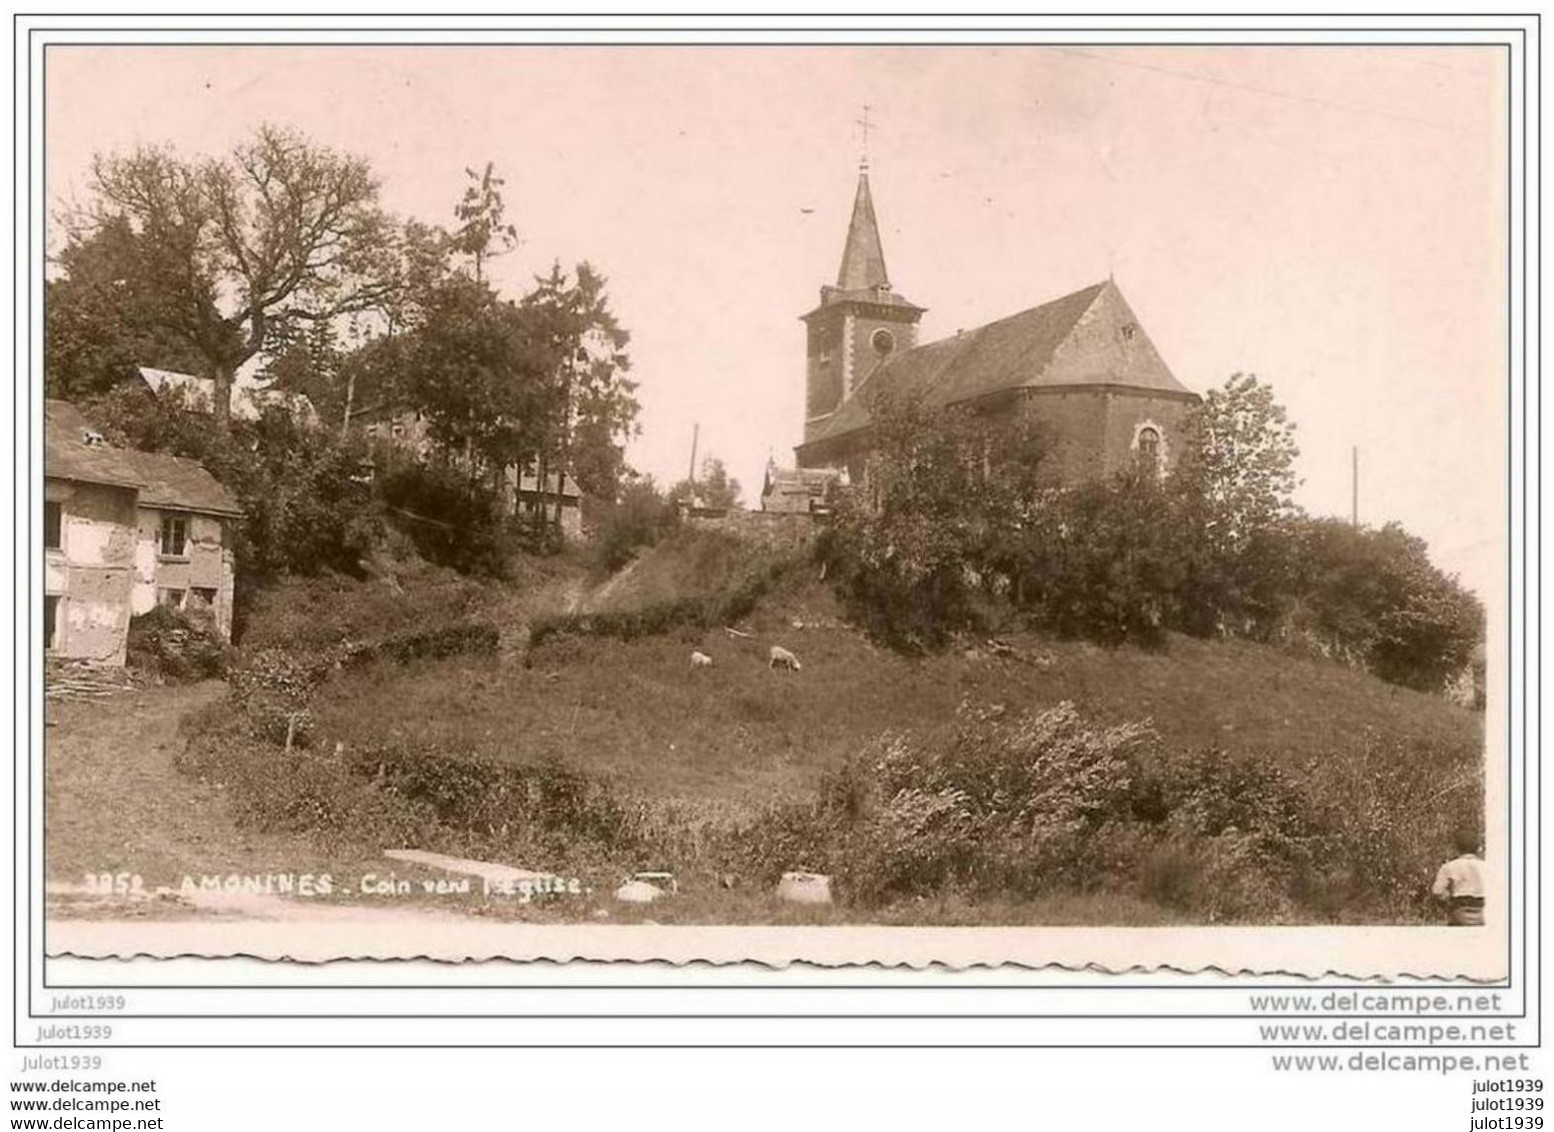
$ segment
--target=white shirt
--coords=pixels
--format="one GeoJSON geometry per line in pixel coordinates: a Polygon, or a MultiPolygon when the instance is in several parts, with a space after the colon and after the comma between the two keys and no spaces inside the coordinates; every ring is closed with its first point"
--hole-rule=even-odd
{"type": "Polygon", "coordinates": [[[1448,861],[1440,867],[1432,888],[1432,893],[1438,897],[1476,897],[1482,899],[1485,891],[1483,879],[1483,863],[1476,855],[1467,854],[1448,861]]]}

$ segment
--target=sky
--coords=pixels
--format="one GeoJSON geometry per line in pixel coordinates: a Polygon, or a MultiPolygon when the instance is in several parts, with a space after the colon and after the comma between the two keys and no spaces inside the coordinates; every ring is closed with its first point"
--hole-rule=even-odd
{"type": "Polygon", "coordinates": [[[696,424],[702,453],[724,460],[754,507],[767,457],[789,463],[802,432],[805,313],[837,271],[862,152],[861,108],[870,106],[867,158],[892,285],[922,307],[925,343],[1028,308],[1112,276],[1182,384],[1200,393],[1243,371],[1269,382],[1299,428],[1299,502],[1313,513],[1349,516],[1352,449],[1359,448],[1359,518],[1370,525],[1396,520],[1428,541],[1434,560],[1483,594],[1502,584],[1505,550],[1507,228],[1504,54],[1477,47],[493,47],[48,47],[46,192],[56,206],[87,197],[92,156],[165,143],[190,156],[225,151],[265,122],[295,127],[322,144],[370,159],[386,209],[449,226],[469,168],[495,162],[522,244],[490,269],[494,281],[515,298],[554,261],[597,266],[626,329],[643,413],[628,459],[664,484],[687,474],[696,424]]]}

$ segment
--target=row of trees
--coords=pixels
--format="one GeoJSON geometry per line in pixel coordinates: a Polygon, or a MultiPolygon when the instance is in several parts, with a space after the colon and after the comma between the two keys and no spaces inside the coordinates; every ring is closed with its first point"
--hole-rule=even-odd
{"type": "MultiPolygon", "coordinates": [[[[517,298],[504,295],[492,282],[490,264],[519,243],[503,197],[504,181],[490,164],[470,170],[450,228],[391,216],[379,203],[379,181],[365,159],[333,151],[289,130],[265,126],[226,155],[191,159],[157,146],[96,159],[87,203],[60,216],[64,238],[47,283],[45,374],[49,396],[97,402],[111,425],[127,442],[201,458],[240,494],[250,517],[274,511],[277,498],[307,495],[301,486],[267,482],[265,499],[239,469],[251,462],[225,450],[282,444],[321,449],[344,467],[359,466],[364,455],[352,439],[351,419],[415,410],[425,422],[435,455],[424,484],[407,484],[402,467],[396,485],[412,499],[456,492],[461,514],[490,526],[499,514],[495,491],[506,468],[532,469],[545,481],[567,469],[587,494],[613,501],[626,471],[623,450],[638,415],[624,331],[611,310],[604,277],[586,261],[567,272],[558,263],[517,298]],[[325,421],[324,436],[302,439],[294,428],[245,429],[231,413],[233,378],[256,358],[275,387],[308,395],[325,421]],[[178,425],[176,407],[144,405],[130,394],[137,364],[186,371],[214,380],[214,435],[178,425]]],[[[266,453],[279,469],[287,466],[289,449],[266,453]]],[[[255,552],[239,565],[273,561],[277,556],[255,552]]],[[[559,523],[559,504],[542,518],[559,523]]]]}
{"type": "Polygon", "coordinates": [[[1104,480],[1060,487],[1050,469],[1048,440],[1039,424],[1019,417],[992,420],[970,413],[927,412],[912,404],[881,404],[875,412],[876,444],[864,486],[845,495],[824,545],[828,570],[854,612],[879,636],[908,648],[935,648],[957,631],[985,627],[1013,615],[1060,634],[1109,642],[1159,643],[1167,631],[1293,641],[1366,667],[1388,680],[1420,689],[1436,690],[1467,667],[1483,633],[1483,610],[1476,598],[1430,563],[1425,544],[1393,523],[1376,531],[1305,515],[1293,504],[1297,448],[1292,424],[1266,384],[1237,374],[1191,412],[1169,473],[1144,463],[1104,480]]]}

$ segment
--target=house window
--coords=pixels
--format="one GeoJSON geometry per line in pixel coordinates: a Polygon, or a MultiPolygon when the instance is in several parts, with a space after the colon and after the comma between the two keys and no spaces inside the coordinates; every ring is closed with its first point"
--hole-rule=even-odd
{"type": "Polygon", "coordinates": [[[163,557],[187,557],[188,523],[187,515],[162,515],[160,531],[160,552],[163,557]]]}
{"type": "Polygon", "coordinates": [[[45,502],[44,509],[44,547],[50,549],[58,549],[62,547],[62,504],[58,502],[45,502]]]}
{"type": "Polygon", "coordinates": [[[210,587],[191,587],[189,593],[196,606],[207,608],[215,607],[217,595],[217,589],[210,587]]]}
{"type": "Polygon", "coordinates": [[[43,613],[43,640],[46,650],[52,651],[58,647],[57,633],[58,627],[58,612],[60,601],[60,596],[46,596],[43,613]]]}
{"type": "Polygon", "coordinates": [[[159,605],[175,609],[182,609],[185,604],[186,591],[181,588],[159,588],[157,592],[157,601],[159,605]]]}

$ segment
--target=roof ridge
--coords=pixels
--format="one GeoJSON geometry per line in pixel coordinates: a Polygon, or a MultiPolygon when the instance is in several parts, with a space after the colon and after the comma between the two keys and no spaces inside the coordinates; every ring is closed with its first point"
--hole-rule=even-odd
{"type": "Polygon", "coordinates": [[[1087,286],[980,325],[969,330],[958,331],[954,334],[914,346],[911,351],[902,351],[903,355],[915,351],[980,335],[984,332],[1075,298],[1089,291],[1095,292],[1076,318],[1081,317],[1094,303],[1108,286],[1115,286],[1108,280],[1087,286]]]}

